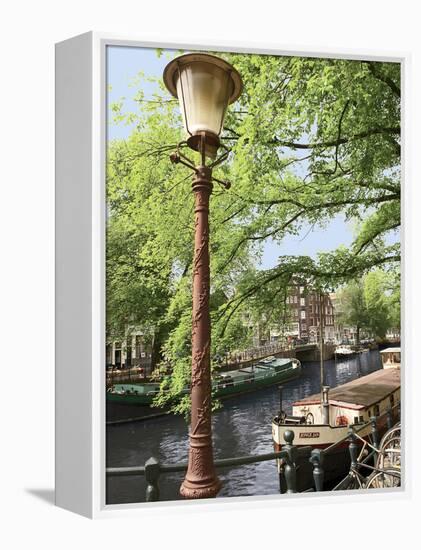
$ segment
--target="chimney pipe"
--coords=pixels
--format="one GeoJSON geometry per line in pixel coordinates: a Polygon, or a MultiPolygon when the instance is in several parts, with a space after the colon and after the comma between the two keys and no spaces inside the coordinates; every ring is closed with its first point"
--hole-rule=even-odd
{"type": "Polygon", "coordinates": [[[329,425],[329,391],[330,387],[328,386],[323,386],[323,390],[322,391],[323,395],[322,410],[322,420],[323,424],[325,424],[329,425]]]}
{"type": "Polygon", "coordinates": [[[283,387],[281,384],[279,387],[278,385],[279,395],[279,414],[278,416],[281,421],[282,414],[283,398],[283,387]]]}

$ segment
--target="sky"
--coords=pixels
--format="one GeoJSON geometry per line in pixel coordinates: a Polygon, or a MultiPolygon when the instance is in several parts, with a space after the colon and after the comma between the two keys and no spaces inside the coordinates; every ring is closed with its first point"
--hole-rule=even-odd
{"type": "MultiPolygon", "coordinates": [[[[158,57],[155,49],[132,47],[108,47],[107,64],[108,86],[108,105],[114,102],[123,100],[122,112],[132,112],[136,110],[136,103],[132,100],[137,90],[132,81],[141,70],[147,76],[153,76],[162,75],[164,69],[170,58],[174,56],[175,51],[164,51],[162,56],[158,57]]],[[[307,255],[315,259],[318,252],[332,251],[341,245],[349,246],[353,239],[353,225],[345,220],[341,213],[322,228],[305,225],[298,235],[285,237],[281,243],[275,243],[270,239],[264,243],[264,248],[260,266],[263,269],[268,269],[277,265],[279,256],[286,255],[307,255]]],[[[134,126],[113,123],[111,113],[108,108],[108,139],[123,139],[129,136],[134,126]]],[[[151,83],[145,83],[143,87],[146,99],[151,97],[156,87],[151,83]]],[[[391,242],[396,240],[396,236],[391,238],[391,242]]]]}

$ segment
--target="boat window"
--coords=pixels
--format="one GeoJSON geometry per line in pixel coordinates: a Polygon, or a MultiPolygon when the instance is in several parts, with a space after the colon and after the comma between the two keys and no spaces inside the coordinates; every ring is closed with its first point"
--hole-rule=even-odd
{"type": "Polygon", "coordinates": [[[358,416],[354,417],[354,424],[357,424],[358,422],[358,416]]]}
{"type": "Polygon", "coordinates": [[[375,405],[374,408],[374,416],[379,416],[380,412],[379,405],[375,405]]]}
{"type": "Polygon", "coordinates": [[[371,410],[368,410],[368,416],[370,419],[371,415],[371,410]]]}
{"type": "Polygon", "coordinates": [[[359,418],[359,422],[362,423],[364,420],[363,416],[360,416],[359,418]]]}
{"type": "Polygon", "coordinates": [[[392,408],[394,405],[394,394],[391,394],[390,397],[390,404],[392,408]]]}

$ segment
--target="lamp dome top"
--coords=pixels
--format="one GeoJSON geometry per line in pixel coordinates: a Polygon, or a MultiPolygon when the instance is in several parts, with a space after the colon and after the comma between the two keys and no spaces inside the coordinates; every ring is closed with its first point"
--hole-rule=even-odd
{"type": "Polygon", "coordinates": [[[174,97],[178,98],[176,81],[178,76],[179,70],[184,67],[196,63],[203,63],[216,66],[229,73],[232,81],[232,92],[227,102],[230,104],[237,100],[241,94],[243,87],[242,79],[238,71],[229,63],[223,59],[213,55],[205,53],[189,53],[177,57],[168,63],[164,70],[163,77],[165,85],[169,91],[174,97]]]}

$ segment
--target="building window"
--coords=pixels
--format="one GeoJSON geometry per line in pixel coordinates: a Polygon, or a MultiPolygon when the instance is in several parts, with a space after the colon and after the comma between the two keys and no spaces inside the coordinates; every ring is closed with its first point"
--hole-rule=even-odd
{"type": "Polygon", "coordinates": [[[294,303],[298,303],[297,297],[295,294],[294,299],[294,303]]]}
{"type": "Polygon", "coordinates": [[[306,317],[306,313],[303,309],[301,312],[301,319],[305,319],[306,317]]]}
{"type": "Polygon", "coordinates": [[[300,286],[300,294],[303,294],[305,289],[304,288],[303,286],[300,286]]]}
{"type": "Polygon", "coordinates": [[[305,298],[300,298],[300,304],[301,306],[305,306],[305,298]]]}

